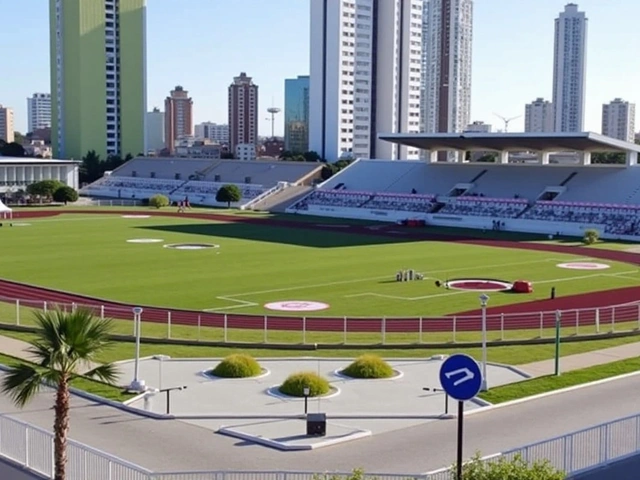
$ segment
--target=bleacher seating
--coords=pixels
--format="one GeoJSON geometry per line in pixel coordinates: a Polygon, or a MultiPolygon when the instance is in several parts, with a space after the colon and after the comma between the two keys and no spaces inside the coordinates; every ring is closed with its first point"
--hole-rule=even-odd
{"type": "Polygon", "coordinates": [[[360,192],[340,190],[316,190],[291,207],[295,210],[308,210],[310,205],[317,206],[328,206],[344,208],[366,208],[372,210],[382,210],[404,212],[414,212],[427,213],[431,211],[435,204],[433,195],[392,194],[388,193],[360,192]]]}
{"type": "Polygon", "coordinates": [[[328,206],[350,208],[358,208],[371,199],[373,195],[369,192],[358,192],[334,190],[315,190],[291,207],[295,210],[307,210],[309,205],[320,206],[328,206]]]}
{"type": "Polygon", "coordinates": [[[558,186],[574,172],[576,168],[568,167],[548,166],[544,168],[532,165],[497,165],[493,164],[487,166],[487,173],[479,178],[474,183],[473,192],[487,197],[498,198],[512,198],[516,196],[534,201],[543,191],[546,187],[558,186]]]}
{"type": "Polygon", "coordinates": [[[371,209],[395,211],[427,213],[431,211],[435,205],[435,199],[434,195],[408,194],[376,193],[371,200],[364,205],[371,209]]]}
{"type": "Polygon", "coordinates": [[[236,184],[245,183],[247,178],[251,179],[249,183],[268,186],[274,186],[280,182],[285,182],[294,183],[320,169],[321,165],[311,162],[278,162],[252,161],[252,162],[232,160],[224,160],[218,162],[211,168],[207,170],[206,174],[202,180],[236,184]]]}
{"type": "Polygon", "coordinates": [[[640,235],[640,206],[631,205],[567,202],[539,201],[524,214],[523,219],[578,223],[589,225],[604,225],[604,232],[619,235],[640,235]]]}
{"type": "Polygon", "coordinates": [[[174,190],[184,183],[182,180],[176,180],[152,178],[126,177],[120,177],[108,176],[101,179],[86,187],[84,191],[93,195],[120,198],[147,198],[152,195],[157,194],[169,195],[174,190]]]}
{"type": "Polygon", "coordinates": [[[515,218],[523,212],[528,206],[528,201],[524,199],[509,199],[497,198],[475,197],[459,197],[444,206],[438,213],[451,214],[463,216],[487,217],[500,218],[515,218]]]}

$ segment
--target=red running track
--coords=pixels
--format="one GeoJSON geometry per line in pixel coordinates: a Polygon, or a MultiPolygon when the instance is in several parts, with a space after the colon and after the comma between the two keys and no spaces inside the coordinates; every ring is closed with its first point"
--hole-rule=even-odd
{"type": "MultiPolygon", "coordinates": [[[[270,315],[226,314],[180,309],[169,309],[143,305],[142,321],[167,323],[170,315],[171,324],[210,327],[224,327],[236,329],[312,331],[337,332],[419,332],[481,331],[481,311],[471,311],[433,318],[354,318],[309,316],[299,317],[270,315]]],[[[561,297],[551,300],[540,300],[487,309],[487,329],[502,330],[552,328],[555,324],[555,311],[562,310],[562,324],[567,327],[593,325],[597,320],[601,325],[639,319],[640,307],[634,302],[640,302],[640,286],[599,292],[561,297]]],[[[6,301],[20,300],[23,306],[42,308],[46,304],[72,304],[89,306],[108,317],[132,320],[132,305],[34,286],[0,279],[0,296],[6,301]]],[[[250,223],[283,227],[334,231],[355,234],[399,236],[387,230],[398,226],[391,226],[373,231],[364,226],[352,226],[340,229],[301,222],[197,213],[183,214],[147,211],[133,212],[129,210],[119,211],[65,210],[54,211],[18,212],[13,219],[53,216],[63,213],[128,214],[138,213],[156,216],[178,216],[228,222],[250,223]]],[[[515,248],[573,254],[640,265],[640,255],[626,252],[552,245],[477,239],[447,235],[434,235],[427,232],[406,231],[401,237],[457,242],[501,248],[515,248]]]]}

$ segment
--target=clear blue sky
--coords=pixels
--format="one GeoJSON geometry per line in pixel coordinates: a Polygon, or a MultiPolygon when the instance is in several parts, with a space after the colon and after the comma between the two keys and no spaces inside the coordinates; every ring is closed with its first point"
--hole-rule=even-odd
{"type": "MultiPolygon", "coordinates": [[[[308,74],[309,50],[309,27],[308,0],[148,0],[148,107],[161,106],[171,87],[182,84],[194,98],[195,121],[227,122],[227,88],[233,77],[245,70],[260,87],[261,134],[269,134],[270,128],[265,109],[273,104],[283,108],[284,78],[308,74]]],[[[524,114],[524,104],[539,96],[550,99],[552,91],[553,33],[554,19],[567,2],[563,0],[475,0],[473,64],[472,120],[482,120],[501,129],[501,121],[494,116],[494,112],[508,117],[524,114]]],[[[600,131],[601,104],[618,97],[640,103],[640,61],[637,53],[640,36],[640,2],[636,0],[583,0],[577,2],[589,17],[587,101],[587,130],[600,131]]],[[[6,70],[0,74],[0,103],[15,109],[16,130],[26,131],[26,97],[35,92],[49,92],[48,0],[0,0],[4,20],[0,38],[6,70]]],[[[523,122],[522,117],[511,124],[510,131],[523,130],[523,122]]],[[[281,113],[275,127],[277,133],[283,132],[281,113]]]]}

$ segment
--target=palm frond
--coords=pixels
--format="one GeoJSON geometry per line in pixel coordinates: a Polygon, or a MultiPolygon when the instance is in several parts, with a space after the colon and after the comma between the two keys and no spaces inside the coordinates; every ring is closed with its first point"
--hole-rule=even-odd
{"type": "Polygon", "coordinates": [[[7,394],[18,407],[22,407],[28,403],[39,391],[42,385],[43,377],[42,373],[32,366],[27,364],[20,364],[12,366],[2,379],[2,392],[7,394]]]}
{"type": "Polygon", "coordinates": [[[112,364],[104,364],[99,366],[88,372],[86,372],[84,376],[91,378],[95,378],[103,382],[113,385],[116,381],[118,377],[118,370],[116,366],[112,364]]]}

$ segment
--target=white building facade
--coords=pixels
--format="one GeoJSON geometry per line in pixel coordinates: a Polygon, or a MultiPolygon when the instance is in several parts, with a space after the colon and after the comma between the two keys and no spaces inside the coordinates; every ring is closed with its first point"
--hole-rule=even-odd
{"type": "Polygon", "coordinates": [[[469,125],[471,105],[473,20],[473,0],[425,0],[423,16],[423,45],[422,68],[423,72],[421,116],[421,131],[428,133],[462,132],[469,125]]]}
{"type": "Polygon", "coordinates": [[[225,144],[229,142],[229,124],[218,124],[210,122],[204,122],[199,124],[195,125],[195,138],[199,140],[209,140],[221,144],[225,144]]]}
{"type": "Polygon", "coordinates": [[[584,131],[586,76],[586,56],[588,21],[585,13],[578,10],[578,5],[571,3],[566,5],[564,10],[555,21],[555,39],[553,85],[554,127],[556,132],[580,132],[584,131]]]}
{"type": "Polygon", "coordinates": [[[549,133],[554,132],[555,121],[553,104],[550,102],[542,98],[538,98],[525,106],[525,132],[534,133],[549,133]]]}
{"type": "Polygon", "coordinates": [[[0,103],[0,139],[8,143],[14,142],[14,114],[13,109],[7,107],[3,107],[0,103]]]}
{"type": "Polygon", "coordinates": [[[492,133],[492,124],[487,124],[481,121],[475,121],[470,124],[464,129],[465,132],[474,133],[492,133]]]}
{"type": "Polygon", "coordinates": [[[635,104],[617,98],[608,104],[604,104],[602,110],[602,134],[614,138],[628,142],[634,143],[635,137],[635,130],[636,108],[635,104]]]}
{"type": "Polygon", "coordinates": [[[153,111],[146,113],[145,130],[145,144],[147,148],[147,153],[155,153],[160,151],[165,148],[165,113],[154,107],[153,111]]]}
{"type": "Polygon", "coordinates": [[[74,161],[22,158],[0,157],[0,193],[8,193],[24,191],[29,184],[44,180],[58,180],[67,185],[77,190],[79,187],[79,166],[80,162],[74,161]]]}
{"type": "Polygon", "coordinates": [[[321,157],[331,162],[344,158],[418,159],[419,150],[380,141],[377,137],[379,133],[418,133],[420,125],[421,42],[422,30],[422,0],[311,0],[311,53],[309,99],[309,149],[318,152],[321,157]]]}
{"type": "Polygon", "coordinates": [[[28,125],[28,132],[33,132],[38,129],[51,127],[51,95],[48,93],[34,93],[32,97],[27,97],[28,125]]]}

